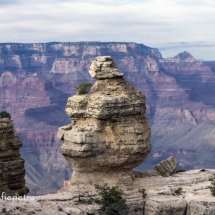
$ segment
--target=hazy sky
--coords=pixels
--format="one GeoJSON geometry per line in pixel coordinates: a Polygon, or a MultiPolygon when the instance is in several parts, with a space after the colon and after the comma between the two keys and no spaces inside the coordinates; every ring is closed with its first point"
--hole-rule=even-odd
{"type": "Polygon", "coordinates": [[[109,42],[114,41],[143,43],[148,46],[158,48],[164,57],[173,56],[185,50],[190,52],[194,57],[206,60],[215,60],[215,0],[116,0],[38,0],[34,1],[30,0],[0,0],[0,42],[43,42],[58,41],[62,42],[95,41],[109,42]]]}

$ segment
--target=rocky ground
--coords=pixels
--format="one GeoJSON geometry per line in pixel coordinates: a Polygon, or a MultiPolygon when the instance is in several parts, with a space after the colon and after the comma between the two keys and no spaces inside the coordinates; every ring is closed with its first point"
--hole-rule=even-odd
{"type": "MultiPolygon", "coordinates": [[[[141,178],[135,178],[133,187],[125,192],[125,197],[127,200],[127,205],[128,207],[123,214],[134,215],[181,215],[215,215],[215,198],[211,194],[209,187],[211,184],[211,180],[215,178],[215,170],[209,169],[204,171],[200,170],[194,170],[178,173],[168,177],[156,176],[149,176],[149,173],[142,174],[141,178]],[[142,198],[138,190],[145,188],[147,195],[145,199],[142,198]],[[180,187],[183,189],[180,195],[176,195],[175,191],[180,187]]],[[[23,215],[28,215],[32,214],[45,215],[49,214],[54,215],[67,215],[65,214],[84,215],[91,214],[100,215],[105,214],[99,211],[100,206],[94,203],[90,204],[84,204],[83,197],[79,203],[77,194],[65,192],[65,193],[40,196],[35,197],[31,196],[28,200],[0,200],[1,209],[0,214],[23,215]],[[7,211],[6,214],[2,210],[7,211]]],[[[93,194],[91,197],[96,198],[93,194]]]]}

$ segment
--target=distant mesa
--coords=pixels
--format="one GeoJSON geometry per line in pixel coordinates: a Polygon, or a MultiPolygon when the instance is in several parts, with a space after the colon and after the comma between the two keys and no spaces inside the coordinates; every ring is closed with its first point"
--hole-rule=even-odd
{"type": "Polygon", "coordinates": [[[190,59],[194,59],[194,58],[191,54],[186,51],[183,52],[178,54],[173,58],[178,58],[182,60],[190,59]]]}
{"type": "Polygon", "coordinates": [[[158,61],[162,63],[167,62],[167,63],[170,62],[178,63],[185,62],[191,62],[189,63],[195,62],[202,63],[203,61],[204,60],[194,58],[189,52],[185,51],[183,52],[178,54],[172,58],[168,57],[170,58],[161,59],[158,61]]]}

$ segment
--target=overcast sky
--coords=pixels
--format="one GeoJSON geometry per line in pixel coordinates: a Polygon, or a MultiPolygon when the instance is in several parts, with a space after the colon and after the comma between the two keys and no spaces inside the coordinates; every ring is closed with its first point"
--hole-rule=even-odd
{"type": "Polygon", "coordinates": [[[164,57],[169,57],[185,50],[190,52],[194,57],[206,60],[215,60],[215,0],[116,0],[38,0],[34,1],[30,0],[0,0],[0,42],[22,42],[26,43],[33,42],[45,42],[56,41],[65,42],[94,41],[111,42],[113,41],[142,43],[148,46],[158,48],[164,57]]]}

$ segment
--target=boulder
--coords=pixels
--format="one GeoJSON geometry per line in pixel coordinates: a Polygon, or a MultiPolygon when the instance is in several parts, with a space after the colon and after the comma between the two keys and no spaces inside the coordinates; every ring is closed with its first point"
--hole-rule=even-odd
{"type": "Polygon", "coordinates": [[[95,58],[95,59],[91,65],[90,68],[89,72],[92,77],[96,79],[104,79],[108,78],[123,77],[123,73],[120,72],[113,59],[109,56],[102,56],[95,58]]]}
{"type": "Polygon", "coordinates": [[[167,159],[161,162],[157,165],[154,167],[154,171],[155,170],[161,174],[159,175],[161,175],[165,177],[171,176],[172,175],[176,173],[178,163],[176,161],[172,155],[171,157],[170,157],[167,159]]]}

